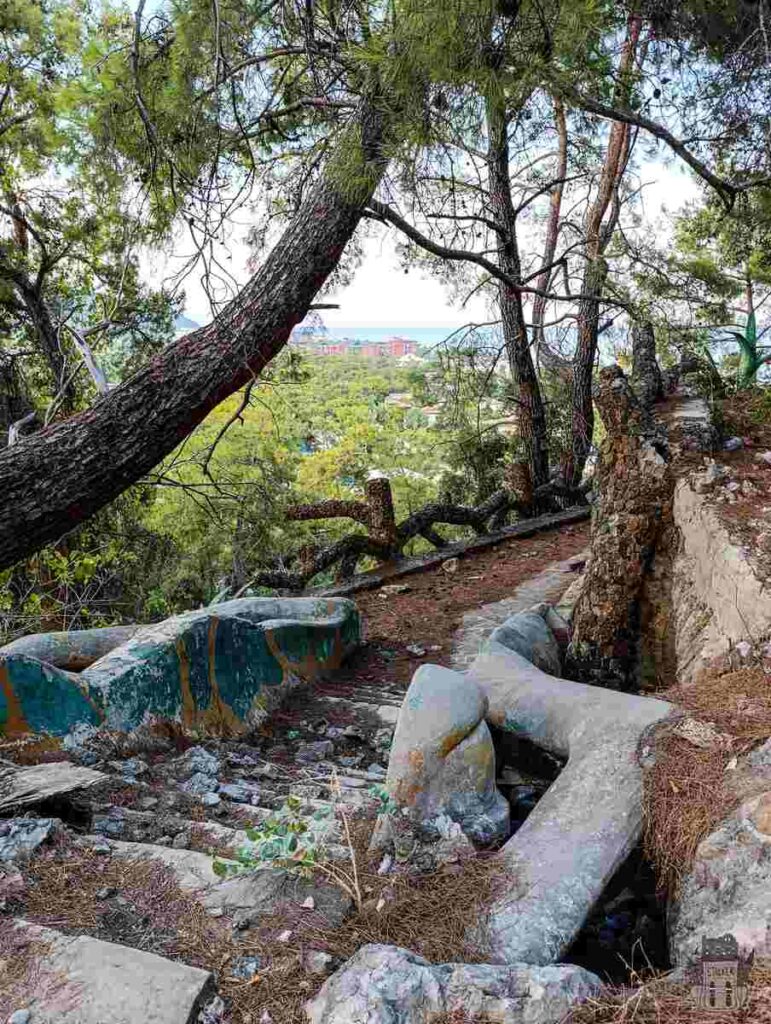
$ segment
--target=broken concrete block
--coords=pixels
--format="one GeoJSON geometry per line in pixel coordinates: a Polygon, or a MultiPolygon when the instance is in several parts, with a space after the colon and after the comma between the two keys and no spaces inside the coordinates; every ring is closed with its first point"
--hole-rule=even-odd
{"type": "Polygon", "coordinates": [[[19,996],[36,1024],[192,1024],[203,1001],[213,992],[213,977],[208,972],[138,950],[84,936],[70,936],[23,921],[14,921],[13,926],[20,953],[26,945],[30,968],[30,984],[21,982],[19,996]]]}

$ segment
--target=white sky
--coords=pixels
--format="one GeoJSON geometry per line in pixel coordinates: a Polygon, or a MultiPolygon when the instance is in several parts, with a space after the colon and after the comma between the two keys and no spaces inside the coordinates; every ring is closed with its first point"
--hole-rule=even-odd
{"type": "MultiPolygon", "coordinates": [[[[378,229],[377,233],[364,241],[364,259],[349,285],[326,297],[324,301],[337,302],[341,308],[322,312],[324,322],[331,327],[440,327],[457,328],[469,322],[482,322],[490,317],[484,300],[475,295],[464,308],[449,301],[446,288],[436,280],[414,269],[405,275],[398,263],[395,251],[396,234],[394,230],[378,229]]],[[[642,194],[642,211],[645,222],[644,230],[664,238],[673,215],[689,200],[698,197],[699,188],[692,175],[678,163],[646,162],[640,170],[640,179],[647,184],[642,194]]],[[[249,253],[244,241],[247,225],[233,228],[227,247],[226,265],[240,286],[249,276],[246,266],[249,253]]],[[[196,271],[184,282],[186,315],[201,325],[211,318],[209,302],[196,271]]],[[[155,280],[172,270],[173,262],[157,257],[147,266],[146,273],[155,280]]]]}

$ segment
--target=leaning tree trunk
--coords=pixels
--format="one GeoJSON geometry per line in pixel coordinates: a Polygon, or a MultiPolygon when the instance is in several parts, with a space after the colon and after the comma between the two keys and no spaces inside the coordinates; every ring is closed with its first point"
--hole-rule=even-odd
{"type": "MultiPolygon", "coordinates": [[[[520,437],[525,449],[533,491],[549,481],[548,437],[545,411],[539,384],[530,350],[521,294],[501,281],[498,288],[503,335],[510,369],[517,388],[518,413],[517,420],[520,437]]],[[[489,139],[489,146],[487,158],[490,200],[496,221],[500,226],[497,243],[499,267],[511,278],[518,281],[522,276],[516,234],[516,216],[512,201],[509,163],[508,125],[504,102],[496,99],[488,99],[486,108],[489,139]]]]}
{"type": "Polygon", "coordinates": [[[337,156],[308,196],[263,265],[239,295],[210,324],[175,341],[128,380],[84,412],[25,439],[0,454],[0,568],[6,567],[77,526],[157,465],[223,400],[254,378],[283,347],[293,327],[304,317],[312,300],[338,262],[384,169],[382,115],[364,105],[351,131],[342,138],[337,156]]]}

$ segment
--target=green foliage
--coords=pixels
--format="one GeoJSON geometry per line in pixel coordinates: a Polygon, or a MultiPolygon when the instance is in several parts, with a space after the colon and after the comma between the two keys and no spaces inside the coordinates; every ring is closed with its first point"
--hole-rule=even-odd
{"type": "Polygon", "coordinates": [[[257,828],[247,828],[246,832],[249,842],[237,851],[235,865],[214,859],[213,870],[223,878],[240,870],[267,866],[282,867],[301,874],[310,874],[324,858],[326,844],[334,814],[333,806],[315,811],[310,817],[301,815],[302,801],[291,794],[280,809],[257,828]]]}

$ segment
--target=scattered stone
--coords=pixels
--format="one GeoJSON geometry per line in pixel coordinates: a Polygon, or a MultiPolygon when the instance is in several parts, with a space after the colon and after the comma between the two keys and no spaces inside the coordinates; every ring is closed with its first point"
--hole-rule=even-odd
{"type": "Polygon", "coordinates": [[[771,465],[771,451],[766,451],[764,452],[759,452],[755,454],[755,457],[758,461],[763,462],[768,465],[771,465]]]}
{"type": "Polygon", "coordinates": [[[742,449],[744,446],[744,440],[740,437],[734,436],[725,440],[723,444],[723,449],[727,451],[733,451],[742,449]]]}
{"type": "Polygon", "coordinates": [[[181,784],[180,788],[185,792],[195,795],[202,795],[209,792],[216,792],[219,786],[218,779],[214,776],[200,772],[196,772],[186,781],[181,784]]]}
{"type": "Polygon", "coordinates": [[[387,777],[387,772],[385,768],[379,764],[373,763],[368,766],[366,770],[368,778],[376,780],[383,780],[387,777]]]}
{"type": "Polygon", "coordinates": [[[178,762],[182,770],[183,777],[189,777],[195,774],[201,774],[209,776],[215,776],[219,773],[221,765],[219,757],[209,752],[202,746],[198,745],[188,749],[178,762]]]}
{"type": "Polygon", "coordinates": [[[219,805],[221,802],[221,798],[216,792],[205,792],[201,797],[201,803],[205,806],[213,807],[219,805]]]}
{"type": "Polygon", "coordinates": [[[32,1015],[28,1009],[20,1009],[13,1012],[8,1019],[8,1024],[29,1024],[32,1015]]]}
{"type": "Polygon", "coordinates": [[[262,963],[259,957],[255,956],[244,956],[236,959],[231,965],[230,972],[234,977],[246,980],[251,980],[261,969],[262,963]]]}
{"type": "Polygon", "coordinates": [[[315,742],[302,744],[295,756],[295,760],[301,763],[308,763],[319,762],[331,756],[334,752],[334,743],[328,739],[315,742]]]}
{"type": "Polygon", "coordinates": [[[5,820],[0,820],[0,862],[11,862],[23,857],[28,856],[44,842],[61,823],[56,819],[48,818],[13,818],[5,820]]]}
{"type": "Polygon", "coordinates": [[[320,950],[311,950],[304,954],[303,963],[305,970],[314,975],[328,975],[334,967],[335,959],[332,955],[320,950]]]}
{"type": "Polygon", "coordinates": [[[714,462],[709,462],[704,471],[696,476],[694,480],[694,489],[699,493],[706,493],[711,490],[718,484],[724,481],[728,477],[729,473],[727,468],[714,462]]]}
{"type": "Polygon", "coordinates": [[[726,489],[730,494],[734,494],[741,490],[741,485],[737,480],[732,480],[726,485],[726,489]]]}
{"type": "Polygon", "coordinates": [[[687,716],[683,718],[673,727],[672,732],[679,737],[702,749],[716,749],[721,747],[730,746],[731,738],[717,730],[713,723],[705,723],[687,716]]]}
{"type": "Polygon", "coordinates": [[[399,584],[390,584],[382,586],[379,590],[379,596],[386,598],[389,597],[410,591],[411,589],[410,585],[405,583],[399,584]]]}
{"type": "Polygon", "coordinates": [[[562,1019],[572,1005],[596,993],[601,985],[597,977],[576,965],[526,966],[448,964],[432,965],[413,953],[398,947],[371,944],[362,947],[346,964],[326,981],[317,996],[305,1006],[311,1024],[351,1024],[365,1021],[369,1024],[420,1024],[436,1016],[463,1014],[471,1019],[489,1019],[505,1024],[551,1024],[562,1019]]]}
{"type": "Polygon", "coordinates": [[[378,876],[384,876],[390,873],[392,867],[394,862],[391,854],[386,854],[382,859],[377,871],[378,876]]]}
{"type": "Polygon", "coordinates": [[[753,654],[753,648],[752,644],[745,640],[737,642],[735,649],[741,658],[746,660],[753,654]]]}
{"type": "Polygon", "coordinates": [[[138,807],[143,810],[150,810],[156,807],[159,803],[159,799],[155,797],[149,796],[140,799],[137,803],[138,807]]]}
{"type": "Polygon", "coordinates": [[[103,841],[97,841],[92,844],[91,848],[94,853],[103,856],[109,856],[113,852],[110,843],[103,841]]]}
{"type": "Polygon", "coordinates": [[[29,1008],[33,1024],[105,1024],[109,1022],[142,1022],[156,1024],[190,1024],[199,1006],[211,993],[214,980],[209,972],[126,946],[106,942],[86,936],[70,936],[22,921],[15,921],[13,925],[25,942],[41,944],[47,951],[36,954],[34,990],[29,993],[29,1008]]]}
{"type": "Polygon", "coordinates": [[[190,842],[190,834],[184,831],[177,834],[172,841],[172,849],[187,849],[190,842]]]}
{"type": "Polygon", "coordinates": [[[407,645],[405,649],[411,655],[418,658],[426,656],[426,648],[418,645],[407,645]]]}
{"type": "Polygon", "coordinates": [[[219,784],[219,794],[224,797],[237,803],[251,803],[254,797],[259,797],[260,790],[258,786],[242,780],[234,783],[219,784]]]}
{"type": "Polygon", "coordinates": [[[115,887],[103,887],[96,891],[95,896],[96,899],[102,901],[114,897],[118,891],[115,887]]]}
{"type": "Polygon", "coordinates": [[[277,941],[285,944],[289,942],[293,934],[292,930],[288,929],[279,934],[277,937],[277,941]]]}
{"type": "Polygon", "coordinates": [[[302,903],[301,905],[303,909],[314,910],[315,908],[315,901],[312,896],[308,896],[302,903]]]}
{"type": "Polygon", "coordinates": [[[198,1024],[221,1024],[225,1015],[225,1005],[220,996],[216,995],[203,1007],[198,1016],[198,1024]]]}
{"type": "Polygon", "coordinates": [[[459,560],[456,556],[452,558],[448,559],[441,563],[441,569],[448,574],[454,574],[457,572],[459,565],[459,560]]]}

